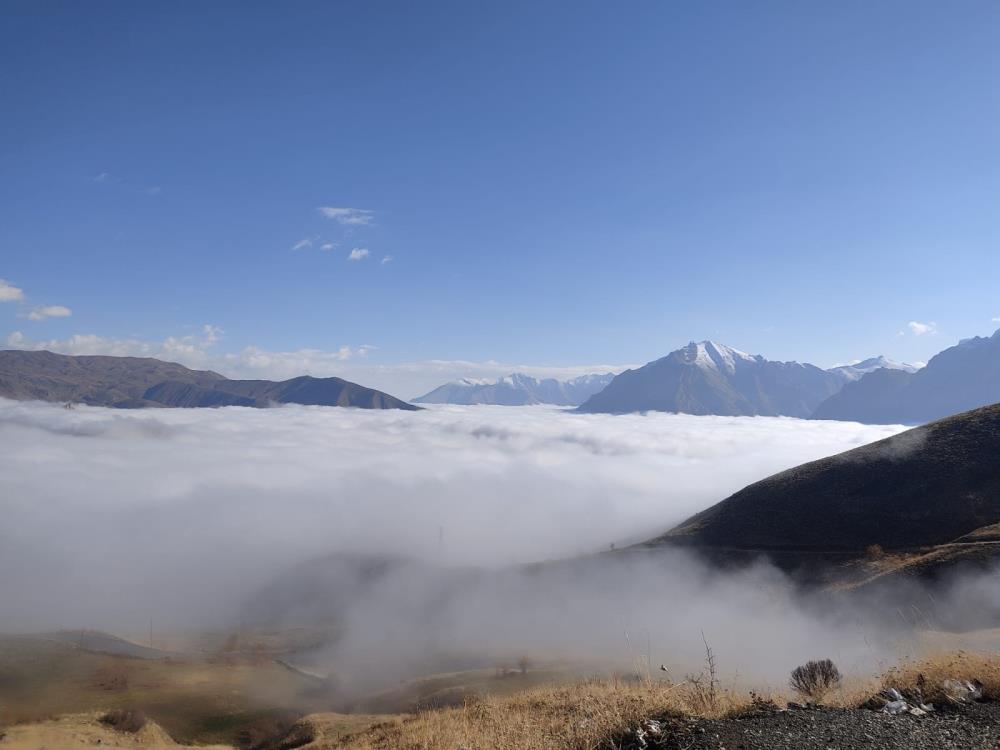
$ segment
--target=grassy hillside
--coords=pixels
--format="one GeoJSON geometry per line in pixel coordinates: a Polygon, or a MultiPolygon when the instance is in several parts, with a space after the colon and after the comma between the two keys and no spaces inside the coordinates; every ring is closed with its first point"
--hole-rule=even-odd
{"type": "Polygon", "coordinates": [[[993,405],[935,422],[851,451],[797,467],[754,483],[647,544],[669,543],[719,549],[800,552],[861,553],[876,544],[884,550],[914,550],[954,542],[1000,521],[1000,405],[993,405]]]}
{"type": "Polygon", "coordinates": [[[328,710],[333,701],[330,692],[321,684],[295,673],[270,659],[230,658],[145,659],[85,651],[71,644],[45,638],[0,636],[0,726],[37,721],[64,714],[122,709],[139,709],[165,729],[176,740],[186,743],[233,743],[242,729],[281,717],[294,718],[307,711],[328,710]]]}

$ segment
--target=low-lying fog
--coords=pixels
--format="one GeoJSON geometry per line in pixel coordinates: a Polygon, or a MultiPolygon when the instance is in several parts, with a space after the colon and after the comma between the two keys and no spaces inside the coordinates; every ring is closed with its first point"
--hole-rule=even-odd
{"type": "MultiPolygon", "coordinates": [[[[148,628],[224,627],[240,616],[248,596],[297,563],[342,551],[417,557],[435,566],[491,566],[563,558],[649,538],[755,480],[785,468],[895,434],[899,427],[775,418],[724,418],[660,414],[620,416],[579,415],[547,407],[435,407],[419,413],[288,406],[265,410],[241,409],[120,411],[0,400],[0,631],[90,627],[135,634],[148,628]]],[[[818,635],[815,624],[774,584],[778,574],[765,570],[719,578],[678,557],[673,563],[520,584],[509,577],[467,587],[462,599],[445,601],[435,612],[409,584],[384,587],[343,618],[355,628],[337,658],[346,661],[406,659],[406,648],[444,639],[461,648],[546,649],[573,644],[580,649],[623,648],[624,631],[643,644],[648,630],[660,654],[674,637],[699,648],[702,627],[722,646],[765,638],[776,649],[807,654],[818,635]],[[433,638],[407,619],[417,614],[433,623],[433,638]]]]}

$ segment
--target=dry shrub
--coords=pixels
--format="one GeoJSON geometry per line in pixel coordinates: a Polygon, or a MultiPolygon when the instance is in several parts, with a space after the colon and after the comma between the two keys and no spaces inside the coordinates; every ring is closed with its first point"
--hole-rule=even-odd
{"type": "Polygon", "coordinates": [[[258,719],[241,728],[236,737],[236,746],[242,750],[294,750],[315,740],[315,730],[311,725],[294,721],[293,718],[272,716],[258,719]]]}
{"type": "Polygon", "coordinates": [[[824,659],[817,661],[810,661],[803,665],[797,667],[792,671],[789,681],[789,686],[796,692],[807,699],[816,702],[820,701],[831,691],[840,687],[842,680],[841,672],[830,659],[824,659]]]}
{"type": "Polygon", "coordinates": [[[147,718],[143,712],[131,709],[115,709],[105,714],[100,718],[100,722],[118,731],[129,733],[136,733],[143,729],[147,722],[147,718]]]}

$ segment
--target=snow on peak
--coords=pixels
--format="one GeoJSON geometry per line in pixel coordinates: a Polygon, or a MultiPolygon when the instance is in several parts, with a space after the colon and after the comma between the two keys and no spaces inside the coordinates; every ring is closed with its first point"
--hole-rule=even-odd
{"type": "Polygon", "coordinates": [[[850,381],[859,379],[866,374],[879,369],[887,369],[900,370],[912,373],[918,370],[919,366],[895,361],[882,355],[853,362],[849,364],[833,367],[829,371],[840,375],[850,381]]]}
{"type": "Polygon", "coordinates": [[[472,387],[476,386],[491,385],[494,381],[486,379],[479,379],[464,377],[454,381],[450,381],[450,385],[468,386],[472,387]]]}
{"type": "Polygon", "coordinates": [[[684,349],[685,361],[697,366],[731,374],[735,373],[738,361],[751,362],[757,361],[753,356],[744,352],[710,340],[699,342],[692,342],[684,349]]]}

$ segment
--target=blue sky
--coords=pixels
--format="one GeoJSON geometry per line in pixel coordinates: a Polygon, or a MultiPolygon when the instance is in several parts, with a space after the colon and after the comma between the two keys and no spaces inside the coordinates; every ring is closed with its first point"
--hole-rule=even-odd
{"type": "Polygon", "coordinates": [[[960,339],[1000,327],[1000,5],[994,2],[418,3],[242,3],[7,2],[0,34],[0,274],[0,343],[76,351],[172,354],[183,361],[251,372],[257,355],[260,372],[337,371],[412,395],[441,375],[528,364],[551,369],[643,363],[694,339],[713,338],[752,353],[831,365],[879,353],[918,362],[960,339]]]}

